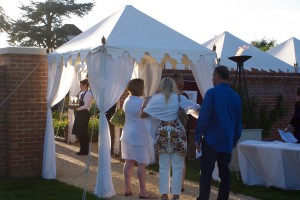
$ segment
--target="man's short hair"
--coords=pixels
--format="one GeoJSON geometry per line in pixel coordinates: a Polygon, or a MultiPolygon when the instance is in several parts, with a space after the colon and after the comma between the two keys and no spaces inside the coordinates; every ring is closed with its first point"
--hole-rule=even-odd
{"type": "Polygon", "coordinates": [[[226,66],[221,65],[216,67],[215,68],[214,72],[218,75],[219,75],[221,79],[226,80],[228,80],[230,75],[229,70],[226,66]]]}

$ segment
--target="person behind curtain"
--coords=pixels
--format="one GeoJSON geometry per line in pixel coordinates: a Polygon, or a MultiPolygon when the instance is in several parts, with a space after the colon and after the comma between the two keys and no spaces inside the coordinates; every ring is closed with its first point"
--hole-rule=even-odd
{"type": "Polygon", "coordinates": [[[150,154],[148,150],[148,145],[147,132],[145,123],[145,119],[140,118],[140,111],[143,100],[142,96],[144,92],[144,81],[141,79],[133,79],[128,83],[127,88],[129,95],[124,102],[123,107],[125,114],[125,123],[122,131],[122,135],[120,139],[121,143],[121,149],[122,159],[125,159],[125,162],[123,170],[125,182],[125,196],[132,196],[131,187],[131,183],[132,171],[134,167],[135,162],[137,162],[137,174],[139,181],[140,185],[140,189],[139,198],[144,199],[151,198],[151,196],[147,193],[146,188],[146,164],[150,163],[150,154]]]}
{"type": "MultiPolygon", "coordinates": [[[[177,94],[178,94],[185,96],[188,100],[188,94],[183,91],[184,87],[184,82],[182,74],[174,74],[170,77],[175,81],[177,89],[177,94]]],[[[188,120],[187,124],[185,128],[186,129],[187,145],[187,149],[188,149],[190,144],[189,143],[189,138],[190,128],[192,117],[191,115],[188,115],[188,120]]],[[[186,165],[188,161],[188,155],[186,155],[183,170],[182,179],[182,183],[181,192],[185,191],[184,190],[184,182],[186,171],[186,165]]],[[[188,153],[188,150],[187,151],[188,153]]]]}
{"type": "Polygon", "coordinates": [[[181,98],[180,106],[186,110],[190,110],[199,111],[200,107],[199,105],[189,100],[184,95],[178,95],[176,91],[176,85],[172,78],[167,77],[162,79],[159,85],[159,93],[153,95],[150,99],[146,98],[142,106],[141,117],[144,118],[149,115],[159,120],[156,135],[155,151],[159,156],[159,190],[162,200],[167,200],[170,192],[170,169],[172,166],[172,181],[171,194],[173,194],[172,200],[178,200],[181,192],[182,174],[187,147],[187,145],[185,129],[177,117],[179,105],[178,97],[181,98]]]}
{"type": "Polygon", "coordinates": [[[294,113],[292,118],[290,122],[285,130],[286,131],[292,131],[294,127],[294,134],[295,138],[299,141],[296,143],[300,143],[300,88],[297,88],[297,99],[295,103],[294,109],[294,113]]]}
{"type": "Polygon", "coordinates": [[[79,140],[80,144],[80,151],[75,154],[79,155],[88,155],[89,151],[89,141],[88,128],[88,124],[90,117],[90,109],[92,105],[92,94],[90,90],[88,90],[89,84],[88,80],[86,79],[80,81],[80,90],[81,90],[79,94],[79,106],[76,110],[75,113],[75,118],[73,127],[72,132],[79,140]]]}
{"type": "Polygon", "coordinates": [[[219,187],[218,199],[224,200],[229,198],[230,184],[230,177],[229,166],[232,151],[235,147],[241,135],[242,127],[241,117],[242,111],[242,105],[240,96],[228,85],[229,75],[229,71],[227,67],[223,66],[217,66],[213,73],[212,79],[214,87],[208,90],[205,95],[197,123],[195,133],[195,144],[198,151],[202,150],[202,155],[200,159],[201,164],[200,169],[200,194],[197,200],[208,200],[212,186],[210,185],[213,171],[215,166],[215,162],[217,162],[219,172],[219,176],[221,180],[219,187]]]}

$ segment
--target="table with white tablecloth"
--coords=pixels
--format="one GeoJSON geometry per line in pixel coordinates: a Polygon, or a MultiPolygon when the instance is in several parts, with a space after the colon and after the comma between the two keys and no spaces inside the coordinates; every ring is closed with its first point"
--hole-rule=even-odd
{"type": "Polygon", "coordinates": [[[248,140],[242,142],[238,144],[238,155],[240,168],[240,172],[244,183],[248,185],[263,185],[269,187],[271,186],[283,189],[292,190],[300,190],[300,144],[292,143],[286,143],[278,141],[269,142],[248,140]]]}

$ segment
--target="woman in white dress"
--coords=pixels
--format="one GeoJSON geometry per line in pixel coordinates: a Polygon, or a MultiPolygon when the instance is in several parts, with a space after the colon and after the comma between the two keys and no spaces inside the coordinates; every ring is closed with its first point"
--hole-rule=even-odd
{"type": "Polygon", "coordinates": [[[199,105],[189,100],[185,96],[176,94],[176,85],[172,78],[166,77],[161,80],[159,87],[159,93],[152,96],[149,101],[145,100],[142,107],[141,117],[143,118],[149,116],[153,117],[159,120],[157,129],[156,130],[156,136],[155,151],[159,156],[159,190],[162,200],[168,200],[168,195],[169,193],[173,194],[172,200],[178,200],[180,196],[181,190],[182,175],[187,147],[186,134],[186,130],[177,117],[179,105],[186,111],[193,111],[198,113],[200,109],[199,105]],[[172,166],[172,184],[170,188],[170,169],[172,166]]]}
{"type": "Polygon", "coordinates": [[[140,189],[139,198],[144,199],[152,198],[147,192],[145,180],[146,180],[146,164],[150,163],[150,154],[148,148],[148,141],[147,132],[145,124],[145,120],[140,118],[140,112],[141,106],[144,100],[141,96],[143,96],[144,90],[144,81],[141,79],[133,79],[128,83],[127,88],[129,95],[124,102],[123,107],[125,114],[125,122],[121,138],[120,137],[121,144],[121,148],[122,158],[125,159],[125,162],[123,170],[125,181],[126,190],[124,195],[128,196],[132,195],[131,188],[131,183],[132,171],[134,167],[134,163],[137,162],[137,174],[139,181],[140,185],[140,189]]]}

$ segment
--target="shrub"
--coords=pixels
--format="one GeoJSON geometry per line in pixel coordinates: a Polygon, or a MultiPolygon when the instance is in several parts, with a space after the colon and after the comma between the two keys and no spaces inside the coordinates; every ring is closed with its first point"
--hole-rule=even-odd
{"type": "Polygon", "coordinates": [[[64,137],[64,130],[65,128],[68,124],[68,118],[67,113],[60,113],[57,111],[53,111],[55,112],[52,112],[53,123],[54,129],[54,134],[55,136],[64,137]]]}
{"type": "Polygon", "coordinates": [[[284,114],[288,111],[285,105],[283,96],[280,93],[276,98],[276,104],[271,110],[267,104],[262,105],[259,98],[258,97],[254,97],[250,99],[249,100],[249,105],[246,99],[245,98],[241,98],[243,99],[242,105],[243,103],[242,114],[243,128],[256,128],[263,129],[262,134],[263,138],[267,138],[272,127],[273,123],[283,118],[284,114]]]}
{"type": "Polygon", "coordinates": [[[92,142],[94,142],[98,141],[98,137],[99,125],[99,119],[97,115],[95,115],[90,118],[88,127],[89,133],[89,137],[90,139],[92,134],[92,142]]]}
{"type": "MultiPolygon", "coordinates": [[[[67,128],[68,124],[68,117],[67,112],[61,114],[57,111],[53,111],[52,113],[54,130],[54,134],[55,136],[64,137],[64,129],[67,128]]],[[[88,126],[89,136],[91,136],[93,134],[92,142],[98,141],[98,137],[99,123],[98,115],[93,115],[95,116],[91,116],[88,126]]],[[[90,138],[92,137],[88,137],[90,138]]]]}

